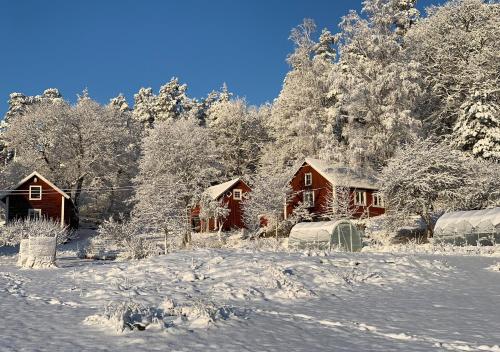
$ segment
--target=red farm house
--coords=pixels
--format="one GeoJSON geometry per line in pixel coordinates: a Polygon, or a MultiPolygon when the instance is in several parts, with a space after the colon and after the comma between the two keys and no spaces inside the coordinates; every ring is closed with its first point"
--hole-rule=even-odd
{"type": "Polygon", "coordinates": [[[299,204],[303,202],[314,220],[323,220],[331,208],[328,204],[332,196],[337,194],[340,188],[344,191],[346,208],[349,207],[349,212],[353,218],[367,217],[371,217],[383,214],[385,209],[382,197],[378,192],[378,188],[376,180],[373,175],[368,175],[362,170],[354,170],[339,164],[311,158],[306,158],[305,160],[297,170],[290,182],[292,190],[292,194],[285,207],[285,218],[290,216],[299,204]]]}
{"type": "Polygon", "coordinates": [[[60,223],[62,227],[69,227],[76,228],[78,225],[78,219],[76,215],[75,209],[69,195],[64,192],[44,177],[37,172],[33,172],[10,190],[0,195],[0,199],[5,205],[5,217],[7,223],[16,219],[34,219],[45,218],[60,223]]]}
{"type": "MultiPolygon", "coordinates": [[[[246,193],[250,192],[251,190],[245,182],[239,178],[220,184],[212,186],[205,190],[204,194],[211,200],[218,202],[222,205],[226,205],[229,212],[228,216],[220,220],[222,222],[221,231],[227,231],[245,228],[241,206],[241,202],[244,198],[246,193]]],[[[200,214],[204,212],[200,204],[192,210],[191,218],[192,226],[195,231],[214,231],[219,230],[219,221],[213,218],[205,219],[201,219],[200,214]]]]}

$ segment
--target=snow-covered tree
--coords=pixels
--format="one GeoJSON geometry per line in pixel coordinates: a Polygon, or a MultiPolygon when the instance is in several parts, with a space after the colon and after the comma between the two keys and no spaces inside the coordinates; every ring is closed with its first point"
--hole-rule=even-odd
{"type": "Polygon", "coordinates": [[[199,216],[201,220],[204,220],[206,224],[206,229],[200,229],[203,230],[209,231],[209,224],[210,218],[214,220],[216,229],[222,229],[223,222],[227,218],[230,213],[230,209],[228,207],[228,203],[222,200],[218,200],[214,199],[208,194],[203,194],[199,202],[200,210],[199,216]]]}
{"type": "Polygon", "coordinates": [[[127,102],[125,97],[121,93],[116,97],[111,99],[109,103],[109,105],[116,108],[122,112],[127,112],[131,111],[131,110],[127,102]]]}
{"type": "MultiPolygon", "coordinates": [[[[9,168],[22,166],[37,170],[52,180],[62,188],[71,190],[71,197],[77,209],[89,213],[96,213],[100,216],[109,214],[109,189],[119,189],[130,182],[127,178],[131,176],[137,156],[138,148],[136,135],[130,132],[122,112],[112,107],[100,105],[83,94],[76,105],[72,106],[64,101],[39,103],[32,106],[23,114],[16,117],[10,124],[5,134],[9,147],[16,150],[16,160],[9,168]],[[121,177],[119,183],[117,177],[121,169],[127,177],[121,177]],[[104,203],[96,202],[96,198],[107,198],[104,203]],[[95,188],[101,189],[101,193],[94,191],[95,188]],[[95,204],[100,204],[96,209],[95,204]]],[[[12,184],[20,179],[12,179],[12,184]]]]}
{"type": "Polygon", "coordinates": [[[151,88],[141,88],[138,93],[134,95],[134,117],[139,121],[149,127],[153,127],[155,122],[178,118],[197,106],[196,102],[188,97],[186,93],[188,85],[179,83],[178,78],[174,77],[166,84],[160,87],[158,95],[154,94],[151,88]]]}
{"type": "Polygon", "coordinates": [[[476,197],[482,192],[480,184],[485,181],[477,169],[474,160],[455,150],[445,143],[438,143],[427,140],[420,140],[399,150],[383,170],[381,176],[381,191],[384,197],[389,217],[397,224],[404,224],[412,214],[420,216],[428,228],[428,234],[431,238],[433,231],[433,222],[434,216],[448,210],[465,209],[481,205],[476,197]]]}
{"type": "Polygon", "coordinates": [[[295,43],[295,50],[288,58],[291,69],[285,78],[281,92],[273,104],[270,118],[268,122],[268,127],[275,142],[267,152],[263,161],[268,164],[275,164],[277,168],[288,167],[294,165],[296,161],[309,156],[317,156],[323,145],[328,139],[323,137],[323,132],[327,124],[335,116],[335,97],[330,94],[331,77],[334,66],[335,51],[333,50],[334,36],[326,30],[321,34],[319,44],[312,39],[316,28],[314,21],[306,19],[301,25],[291,31],[290,39],[295,43]]]}
{"type": "Polygon", "coordinates": [[[406,56],[404,48],[404,34],[417,19],[418,13],[414,6],[414,1],[384,0],[365,0],[363,4],[362,15],[352,11],[342,19],[340,26],[341,30],[338,36],[340,57],[332,89],[339,99],[336,131],[341,132],[338,141],[345,147],[340,150],[333,148],[332,153],[347,153],[350,163],[377,168],[385,164],[399,146],[415,138],[420,125],[413,110],[414,102],[422,95],[421,79],[417,69],[419,64],[406,56]]]}
{"type": "Polygon", "coordinates": [[[324,209],[324,215],[331,220],[348,219],[353,218],[356,213],[358,209],[352,204],[354,204],[352,195],[350,187],[343,185],[335,185],[330,189],[328,193],[326,205],[326,209],[324,209]]]}
{"type": "Polygon", "coordinates": [[[218,153],[217,148],[211,140],[207,129],[200,126],[192,120],[180,119],[159,121],[143,140],[143,153],[139,165],[139,173],[135,181],[137,187],[134,214],[161,227],[166,219],[172,219],[176,221],[180,216],[184,219],[182,231],[184,236],[183,241],[186,245],[190,240],[190,209],[195,206],[204,190],[214,181],[219,180],[221,168],[218,161],[218,153]],[[160,215],[151,219],[150,214],[157,209],[160,215]]]}
{"type": "Polygon", "coordinates": [[[455,146],[462,150],[470,153],[476,157],[500,161],[500,88],[493,89],[485,89],[478,87],[474,92],[470,94],[466,102],[460,107],[459,116],[452,133],[451,138],[455,146]]]}
{"type": "Polygon", "coordinates": [[[232,178],[236,176],[244,176],[254,172],[261,155],[261,151],[267,135],[262,116],[256,108],[249,107],[244,99],[237,99],[231,100],[221,99],[211,105],[207,113],[206,122],[211,138],[219,148],[219,157],[221,162],[224,166],[224,176],[227,178],[232,178]]]}
{"type": "Polygon", "coordinates": [[[138,93],[134,94],[134,102],[133,115],[136,120],[140,122],[149,127],[153,127],[156,115],[155,108],[155,97],[153,93],[151,88],[141,88],[138,93]]]}
{"type": "Polygon", "coordinates": [[[269,173],[263,169],[253,177],[250,183],[252,190],[249,194],[248,198],[244,199],[242,203],[242,208],[245,224],[248,229],[255,232],[259,229],[262,220],[266,221],[268,228],[274,228],[277,233],[280,222],[283,220],[283,214],[287,199],[291,192],[291,188],[289,185],[291,174],[290,170],[279,173],[269,173]]]}
{"type": "Polygon", "coordinates": [[[481,86],[484,92],[497,90],[499,85],[500,59],[500,53],[498,49],[500,45],[500,5],[497,1],[469,0],[457,0],[448,2],[441,6],[434,6],[428,9],[428,16],[420,21],[409,30],[405,38],[407,45],[407,55],[419,63],[417,70],[426,83],[426,94],[418,101],[417,108],[421,113],[427,135],[448,135],[452,132],[465,104],[470,106],[475,102],[476,86],[481,86]]]}

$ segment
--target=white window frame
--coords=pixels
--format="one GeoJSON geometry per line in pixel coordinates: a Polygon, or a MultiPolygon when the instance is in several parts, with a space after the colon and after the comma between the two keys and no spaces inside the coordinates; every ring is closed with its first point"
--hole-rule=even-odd
{"type": "Polygon", "coordinates": [[[29,200],[42,200],[42,186],[34,185],[30,185],[29,188],[29,200]],[[32,189],[34,188],[38,188],[39,190],[39,198],[34,198],[32,195],[32,189]]]}
{"type": "Polygon", "coordinates": [[[304,191],[303,194],[303,203],[309,208],[310,208],[314,207],[315,203],[315,198],[314,191],[304,191]],[[306,194],[310,194],[311,196],[311,202],[306,202],[306,194]]]}
{"type": "Polygon", "coordinates": [[[372,205],[375,207],[381,208],[385,208],[385,206],[383,198],[381,194],[376,192],[372,194],[373,199],[372,200],[372,205]]]}
{"type": "Polygon", "coordinates": [[[37,208],[33,209],[28,209],[28,218],[31,220],[37,220],[41,219],[42,215],[42,210],[37,208]]]}
{"type": "Polygon", "coordinates": [[[242,189],[234,189],[233,192],[233,199],[236,200],[242,200],[243,194],[242,189]],[[239,197],[236,196],[236,193],[239,192],[239,197]]]}
{"type": "Polygon", "coordinates": [[[358,191],[356,190],[354,194],[354,204],[358,206],[366,206],[367,204],[367,196],[366,191],[358,191]],[[362,201],[358,201],[358,195],[362,195],[362,201]]]}
{"type": "Polygon", "coordinates": [[[305,173],[304,176],[304,185],[307,186],[311,186],[312,184],[312,173],[305,173]],[[309,178],[309,183],[308,180],[308,176],[309,178]]]}

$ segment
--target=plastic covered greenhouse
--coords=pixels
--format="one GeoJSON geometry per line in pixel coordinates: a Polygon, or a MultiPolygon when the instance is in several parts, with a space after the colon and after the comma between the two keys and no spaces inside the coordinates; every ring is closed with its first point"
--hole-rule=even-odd
{"type": "Polygon", "coordinates": [[[434,231],[434,240],[439,243],[451,243],[459,245],[472,245],[485,244],[500,243],[500,207],[474,211],[460,211],[447,213],[440,217],[436,223],[434,231]]]}
{"type": "Polygon", "coordinates": [[[338,221],[308,222],[299,223],[295,225],[290,232],[288,244],[289,248],[309,248],[326,249],[339,248],[348,251],[360,251],[362,247],[361,234],[350,220],[340,220],[338,221]]]}

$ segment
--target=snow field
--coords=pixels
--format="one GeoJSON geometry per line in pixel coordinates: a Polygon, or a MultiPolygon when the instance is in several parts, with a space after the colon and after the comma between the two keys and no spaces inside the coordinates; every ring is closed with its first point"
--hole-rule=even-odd
{"type": "Polygon", "coordinates": [[[5,325],[0,331],[0,350],[40,350],[75,348],[85,351],[117,349],[134,351],[144,345],[149,350],[163,350],[167,345],[171,350],[276,351],[344,350],[349,351],[414,351],[443,350],[498,351],[500,314],[498,307],[500,275],[491,268],[498,264],[495,257],[375,253],[296,253],[217,249],[200,249],[179,252],[138,261],[104,262],[74,259],[69,251],[59,253],[59,269],[21,270],[14,266],[15,256],[4,257],[0,264],[0,299],[5,325]],[[47,345],[38,343],[47,337],[51,339],[47,345]],[[19,333],[28,328],[28,335],[19,333]]]}

